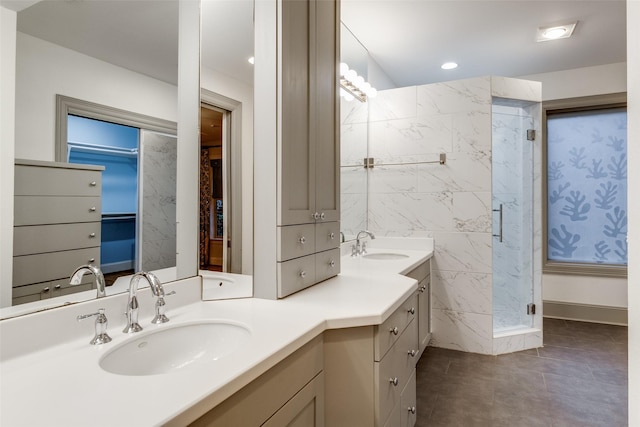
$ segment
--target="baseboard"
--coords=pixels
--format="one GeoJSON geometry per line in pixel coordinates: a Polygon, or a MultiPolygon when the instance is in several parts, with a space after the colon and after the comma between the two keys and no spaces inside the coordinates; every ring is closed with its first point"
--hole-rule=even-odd
{"type": "Polygon", "coordinates": [[[627,308],[621,307],[602,306],[562,302],[556,301],[543,301],[543,309],[544,317],[597,323],[601,323],[626,326],[628,323],[628,317],[627,308]]]}
{"type": "Polygon", "coordinates": [[[109,273],[123,271],[130,270],[134,269],[134,260],[127,260],[129,261],[114,262],[116,263],[100,264],[100,268],[103,274],[107,274],[109,273]]]}

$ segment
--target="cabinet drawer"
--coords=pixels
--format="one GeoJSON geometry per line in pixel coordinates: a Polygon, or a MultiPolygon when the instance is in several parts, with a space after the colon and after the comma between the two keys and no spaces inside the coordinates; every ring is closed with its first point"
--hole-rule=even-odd
{"type": "Polygon", "coordinates": [[[95,265],[99,265],[100,251],[99,247],[32,255],[18,256],[13,258],[13,270],[14,274],[13,287],[65,278],[69,278],[76,268],[82,265],[90,263],[95,265]]]}
{"type": "Polygon", "coordinates": [[[339,222],[329,222],[325,223],[317,223],[315,226],[315,236],[316,252],[320,252],[338,248],[340,244],[340,235],[339,222]]]}
{"type": "Polygon", "coordinates": [[[411,427],[415,426],[417,419],[417,410],[416,387],[416,375],[415,370],[413,370],[408,381],[401,394],[400,403],[400,427],[411,427]]]}
{"type": "Polygon", "coordinates": [[[417,309],[417,300],[415,295],[409,298],[382,324],[376,327],[376,331],[374,341],[375,360],[379,362],[399,337],[399,336],[409,323],[412,320],[416,317],[417,309]]]}
{"type": "Polygon", "coordinates": [[[284,262],[278,263],[277,268],[278,298],[283,298],[291,294],[308,287],[316,283],[315,279],[316,275],[315,269],[316,255],[314,254],[284,262]]]}
{"type": "Polygon", "coordinates": [[[100,246],[101,238],[101,222],[86,223],[60,224],[14,227],[14,256],[60,251],[100,246]]]}
{"type": "Polygon", "coordinates": [[[316,283],[328,279],[337,275],[340,270],[340,249],[335,249],[322,252],[316,254],[316,283]]]}
{"type": "Polygon", "coordinates": [[[95,170],[87,170],[71,168],[15,165],[15,195],[64,196],[101,196],[101,171],[95,170]]]}
{"type": "Polygon", "coordinates": [[[398,405],[395,405],[389,417],[384,425],[384,427],[397,427],[401,417],[400,412],[401,407],[400,404],[396,404],[398,405]]]}
{"type": "Polygon", "coordinates": [[[96,222],[101,221],[101,197],[58,197],[36,196],[16,196],[14,210],[14,226],[49,224],[71,223],[80,222],[96,222]]]}
{"type": "Polygon", "coordinates": [[[415,371],[415,367],[417,356],[417,326],[415,321],[411,321],[409,325],[401,334],[388,353],[379,362],[375,362],[376,370],[376,383],[378,387],[378,395],[376,401],[379,402],[379,421],[385,421],[393,409],[400,401],[401,392],[409,381],[411,374],[415,371]],[[414,357],[410,354],[413,349],[414,357]]]}
{"type": "Polygon", "coordinates": [[[95,288],[93,276],[84,276],[80,285],[70,285],[68,278],[16,287],[13,288],[12,292],[12,296],[14,299],[27,297],[33,295],[39,295],[38,299],[32,299],[37,300],[69,294],[89,290],[95,288]]]}
{"type": "Polygon", "coordinates": [[[315,253],[315,231],[314,224],[299,225],[278,227],[277,239],[278,257],[278,261],[285,261],[315,253]]]}

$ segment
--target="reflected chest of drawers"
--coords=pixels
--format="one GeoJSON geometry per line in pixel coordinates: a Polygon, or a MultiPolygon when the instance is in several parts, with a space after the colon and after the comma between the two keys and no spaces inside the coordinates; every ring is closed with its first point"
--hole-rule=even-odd
{"type": "Polygon", "coordinates": [[[69,277],[77,266],[90,263],[99,266],[100,258],[101,226],[101,180],[104,167],[29,160],[15,160],[14,206],[13,277],[12,301],[14,305],[91,289],[92,278],[87,278],[81,285],[69,287],[69,277]]]}

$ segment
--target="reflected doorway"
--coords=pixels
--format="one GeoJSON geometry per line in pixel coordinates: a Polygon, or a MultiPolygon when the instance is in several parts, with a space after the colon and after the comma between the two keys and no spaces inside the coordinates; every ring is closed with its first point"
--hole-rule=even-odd
{"type": "Polygon", "coordinates": [[[229,126],[230,112],[226,110],[207,104],[201,104],[200,153],[200,233],[199,268],[204,270],[219,271],[229,271],[231,242],[229,234],[229,209],[227,201],[229,200],[229,183],[227,178],[229,166],[229,126]]]}

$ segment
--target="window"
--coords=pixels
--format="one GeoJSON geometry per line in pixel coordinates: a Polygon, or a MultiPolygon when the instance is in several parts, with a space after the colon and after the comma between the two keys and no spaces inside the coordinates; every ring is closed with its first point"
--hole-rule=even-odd
{"type": "Polygon", "coordinates": [[[623,93],[607,96],[582,98],[550,102],[543,105],[543,121],[545,125],[545,158],[542,165],[546,168],[545,203],[545,243],[543,247],[546,262],[543,271],[550,273],[566,273],[611,276],[626,276],[627,252],[627,131],[626,97],[623,93]]]}

